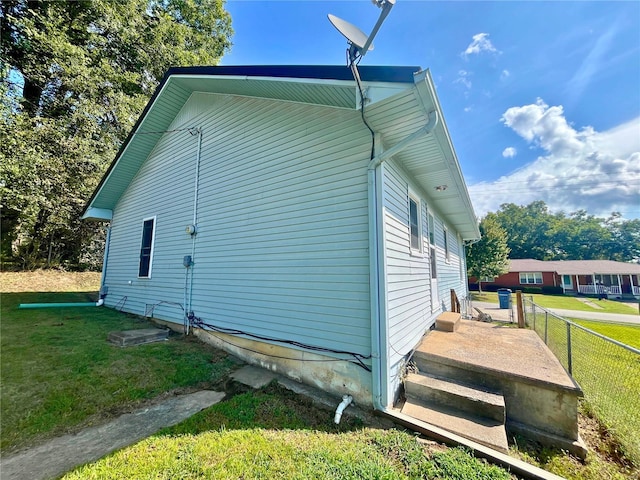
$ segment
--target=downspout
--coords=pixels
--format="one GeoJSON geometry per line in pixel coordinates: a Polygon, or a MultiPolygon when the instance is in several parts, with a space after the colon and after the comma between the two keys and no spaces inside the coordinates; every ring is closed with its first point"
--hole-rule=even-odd
{"type": "MultiPolygon", "coordinates": [[[[373,405],[376,410],[385,411],[388,390],[386,373],[388,361],[386,348],[388,341],[387,332],[386,299],[385,305],[381,305],[381,292],[384,272],[383,265],[379,258],[383,255],[379,234],[383,224],[381,203],[382,191],[381,166],[384,161],[401,151],[417,139],[431,132],[438,122],[438,113],[434,111],[429,113],[428,123],[392,147],[375,155],[368,165],[368,192],[369,226],[370,287],[371,320],[372,388],[373,405]]],[[[375,137],[376,149],[379,145],[379,133],[375,137]]]]}
{"type": "Polygon", "coordinates": [[[108,260],[110,244],[111,230],[111,223],[106,228],[105,250],[104,252],[99,294],[99,299],[95,306],[102,306],[107,293],[107,289],[105,285],[106,280],[106,276],[108,264],[108,260]]]}

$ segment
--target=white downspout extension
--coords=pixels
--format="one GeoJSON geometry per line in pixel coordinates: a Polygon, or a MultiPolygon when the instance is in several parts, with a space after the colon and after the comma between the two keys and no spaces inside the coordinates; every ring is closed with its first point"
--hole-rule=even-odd
{"type": "MultiPolygon", "coordinates": [[[[380,198],[382,194],[382,180],[380,176],[380,167],[385,160],[398,153],[419,138],[431,132],[438,122],[438,115],[436,111],[431,111],[427,124],[405,138],[392,147],[376,155],[370,162],[368,166],[368,192],[369,226],[370,287],[371,328],[372,382],[372,393],[374,409],[386,411],[387,383],[386,372],[388,363],[387,354],[387,321],[386,312],[380,304],[381,276],[385,272],[381,272],[379,230],[382,225],[382,211],[380,198]]],[[[379,144],[379,134],[375,134],[376,148],[379,144]]]]}
{"type": "Polygon", "coordinates": [[[342,414],[346,407],[351,404],[353,400],[352,396],[348,395],[345,395],[342,397],[342,401],[338,406],[335,413],[334,422],[335,424],[339,424],[341,419],[342,414]]]}

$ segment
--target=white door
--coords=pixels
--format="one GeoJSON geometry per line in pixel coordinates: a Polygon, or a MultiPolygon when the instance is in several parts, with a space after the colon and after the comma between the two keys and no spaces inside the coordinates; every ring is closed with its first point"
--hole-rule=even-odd
{"type": "Polygon", "coordinates": [[[436,251],[435,247],[430,247],[430,253],[431,287],[431,305],[432,313],[439,309],[439,298],[437,280],[437,270],[436,251]]]}

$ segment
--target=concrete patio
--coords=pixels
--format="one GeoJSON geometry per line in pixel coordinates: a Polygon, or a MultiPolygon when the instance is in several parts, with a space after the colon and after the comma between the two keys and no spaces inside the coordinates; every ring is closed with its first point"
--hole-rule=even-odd
{"type": "MultiPolygon", "coordinates": [[[[506,434],[518,433],[544,444],[559,447],[581,456],[586,455],[586,449],[577,431],[578,399],[583,392],[564,369],[552,353],[533,331],[500,325],[461,320],[454,331],[430,331],[414,354],[413,359],[418,366],[422,379],[410,375],[405,383],[407,398],[403,411],[409,415],[424,415],[420,419],[501,450],[506,448],[506,434]],[[503,419],[500,412],[487,415],[487,394],[503,397],[503,419]],[[464,429],[472,427],[479,424],[478,431],[465,434],[464,429]],[[443,381],[450,383],[448,387],[441,387],[443,381]],[[426,383],[439,386],[425,388],[426,383]],[[416,393],[420,388],[424,393],[416,393]]],[[[491,403],[500,404],[500,398],[493,397],[491,403]]]]}

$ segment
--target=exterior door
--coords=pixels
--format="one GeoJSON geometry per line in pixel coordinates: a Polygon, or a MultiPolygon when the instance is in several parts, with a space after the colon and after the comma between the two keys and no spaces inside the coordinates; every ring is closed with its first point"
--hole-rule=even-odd
{"type": "Polygon", "coordinates": [[[573,290],[573,286],[572,277],[571,275],[563,275],[562,278],[562,285],[565,290],[573,290]]]}
{"type": "Polygon", "coordinates": [[[431,281],[431,306],[432,312],[438,311],[440,301],[439,300],[437,276],[437,271],[436,250],[434,247],[430,247],[430,259],[431,281]]]}

